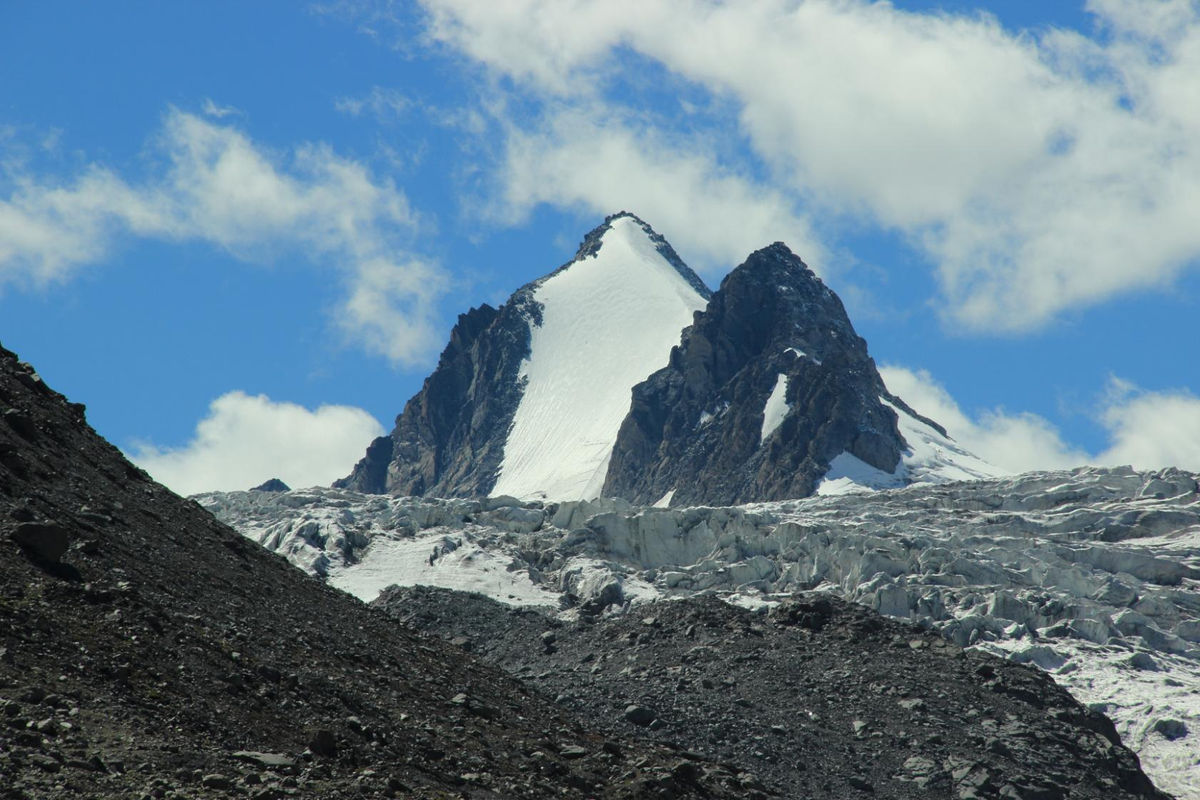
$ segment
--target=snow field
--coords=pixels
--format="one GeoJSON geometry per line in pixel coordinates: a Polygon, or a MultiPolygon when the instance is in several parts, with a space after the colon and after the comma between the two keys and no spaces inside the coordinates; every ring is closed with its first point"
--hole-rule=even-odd
{"type": "Polygon", "coordinates": [[[632,387],[660,368],[694,313],[707,303],[660,253],[637,221],[624,216],[613,221],[596,256],[586,258],[547,278],[535,291],[533,298],[543,306],[541,326],[531,323],[531,351],[520,372],[526,383],[509,435],[493,494],[529,499],[591,499],[600,494],[617,434],[630,406],[632,387]]]}

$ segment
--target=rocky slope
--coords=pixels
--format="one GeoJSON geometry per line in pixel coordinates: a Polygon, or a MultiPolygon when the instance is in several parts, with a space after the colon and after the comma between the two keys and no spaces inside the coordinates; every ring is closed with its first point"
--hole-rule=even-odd
{"type": "Polygon", "coordinates": [[[437,797],[746,797],[743,771],[660,746],[595,732],[524,685],[439,640],[424,637],[299,571],[150,479],[86,426],[84,409],[47,388],[31,367],[0,347],[0,794],[7,798],[437,797]]]}
{"type": "Polygon", "coordinates": [[[629,406],[629,389],[663,364],[681,329],[691,322],[693,312],[703,307],[710,292],[663,238],[635,216],[623,212],[610,217],[586,236],[574,259],[548,275],[517,290],[499,309],[484,305],[460,316],[438,366],[406,406],[390,435],[374,441],[351,475],[335,485],[369,492],[446,497],[508,493],[526,497],[585,497],[599,495],[615,435],[629,406]]]}
{"type": "Polygon", "coordinates": [[[385,590],[375,603],[406,623],[455,642],[528,682],[613,735],[636,733],[749,765],[761,786],[783,797],[821,798],[1036,797],[1111,798],[1155,795],[1106,717],[1082,707],[1043,673],[956,647],[937,635],[883,619],[867,609],[823,595],[799,595],[757,614],[710,597],[640,606],[636,612],[568,624],[536,612],[512,609],[480,596],[427,588],[385,590]]]}
{"type": "Polygon", "coordinates": [[[1200,798],[1200,502],[1196,476],[1175,469],[1143,474],[1124,468],[1033,474],[993,480],[724,508],[653,509],[618,501],[523,504],[509,497],[484,501],[396,498],[317,489],[278,494],[244,493],[200,496],[199,501],[249,536],[367,601],[392,583],[427,584],[481,592],[508,603],[541,605],[574,617],[659,599],[715,592],[736,602],[760,605],[781,602],[792,592],[818,588],[941,633],[957,645],[987,650],[1041,667],[1083,701],[1107,712],[1157,783],[1182,797],[1200,798]]]}

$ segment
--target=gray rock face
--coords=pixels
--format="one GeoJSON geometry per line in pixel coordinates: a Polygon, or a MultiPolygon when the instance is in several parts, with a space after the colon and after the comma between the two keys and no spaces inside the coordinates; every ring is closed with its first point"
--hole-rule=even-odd
{"type": "Polygon", "coordinates": [[[334,483],[335,487],[364,492],[445,497],[478,497],[488,495],[496,482],[507,439],[526,384],[519,371],[531,348],[531,326],[541,325],[543,308],[533,295],[543,282],[598,252],[604,234],[617,218],[630,217],[643,227],[655,249],[705,298],[711,293],[661,236],[631,214],[623,212],[611,216],[586,236],[573,259],[555,271],[518,289],[498,310],[485,304],[460,316],[436,368],[417,395],[410,399],[390,435],[376,439],[350,475],[334,483]]]}
{"type": "Polygon", "coordinates": [[[500,310],[485,304],[460,316],[436,368],[417,395],[410,399],[390,435],[376,439],[350,475],[334,485],[365,492],[410,495],[463,496],[485,495],[493,484],[503,453],[504,442],[522,391],[518,370],[529,349],[529,320],[539,313],[527,287],[517,292],[500,310]]]}
{"type": "Polygon", "coordinates": [[[781,242],[755,252],[729,275],[671,353],[669,364],[634,389],[632,405],[612,454],[604,494],[651,504],[673,491],[672,505],[695,503],[721,505],[809,496],[837,456],[846,451],[879,470],[892,472],[907,444],[897,429],[896,414],[879,400],[889,396],[862,339],[857,336],[838,298],[781,242]]]}

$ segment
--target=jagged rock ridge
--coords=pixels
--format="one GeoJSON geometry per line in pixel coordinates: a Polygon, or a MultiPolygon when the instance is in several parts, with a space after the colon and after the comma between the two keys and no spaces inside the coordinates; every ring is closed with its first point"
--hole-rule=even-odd
{"type": "MultiPolygon", "coordinates": [[[[708,305],[672,351],[668,365],[634,388],[632,406],[617,438],[603,494],[624,497],[636,503],[709,504],[723,505],[810,496],[835,459],[845,453],[882,473],[895,473],[908,446],[897,426],[897,412],[883,403],[885,398],[913,417],[911,410],[887,391],[864,342],[855,332],[839,299],[785,244],[777,243],[756,252],[726,277],[708,305]]],[[[918,418],[940,435],[946,434],[936,423],[918,418]]]]}

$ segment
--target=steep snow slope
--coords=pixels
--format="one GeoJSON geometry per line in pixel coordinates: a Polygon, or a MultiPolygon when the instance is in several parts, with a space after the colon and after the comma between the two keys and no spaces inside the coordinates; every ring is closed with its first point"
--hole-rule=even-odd
{"type": "Polygon", "coordinates": [[[657,598],[715,592],[743,605],[768,605],[795,589],[820,588],[934,629],[962,645],[986,649],[1038,665],[1080,698],[1108,713],[1158,785],[1184,799],[1200,800],[1200,504],[1196,476],[1174,470],[1141,474],[1128,469],[1083,469],[943,485],[917,485],[898,490],[723,508],[655,509],[614,500],[521,505],[498,498],[487,502],[387,498],[326,489],[276,494],[240,493],[203,495],[199,501],[243,533],[369,601],[391,572],[398,582],[446,585],[447,577],[504,602],[600,609],[657,598]]]}
{"type": "Polygon", "coordinates": [[[530,499],[589,499],[599,495],[619,428],[630,407],[631,388],[664,364],[680,333],[707,301],[663,255],[638,221],[631,217],[618,217],[604,234],[599,251],[546,278],[534,291],[534,300],[541,305],[541,323],[531,322],[531,352],[519,371],[526,384],[508,437],[493,494],[530,499]]]}

